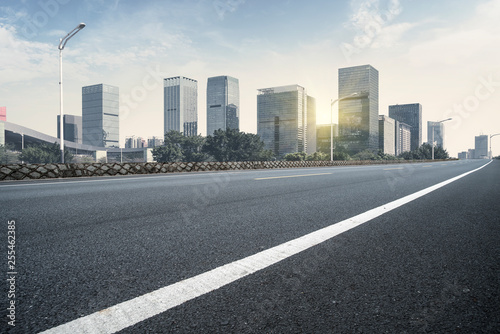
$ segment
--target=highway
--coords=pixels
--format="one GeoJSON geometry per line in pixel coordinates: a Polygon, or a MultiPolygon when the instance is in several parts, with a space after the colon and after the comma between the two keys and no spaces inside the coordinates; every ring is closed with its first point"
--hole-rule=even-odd
{"type": "Polygon", "coordinates": [[[15,225],[15,267],[10,269],[4,255],[4,276],[15,278],[15,297],[7,297],[12,286],[8,281],[2,287],[2,329],[10,333],[330,333],[500,333],[500,160],[465,160],[458,161],[410,164],[190,173],[6,182],[0,183],[0,209],[3,222],[1,252],[7,255],[9,225],[15,225]],[[15,300],[15,326],[8,325],[9,304],[15,300]]]}

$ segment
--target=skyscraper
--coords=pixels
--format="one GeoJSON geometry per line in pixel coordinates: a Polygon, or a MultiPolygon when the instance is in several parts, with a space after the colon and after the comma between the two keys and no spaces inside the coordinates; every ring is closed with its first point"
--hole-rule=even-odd
{"type": "Polygon", "coordinates": [[[396,121],[395,122],[396,133],[395,144],[395,152],[396,156],[400,155],[401,153],[411,151],[411,127],[407,124],[402,122],[396,121]]]}
{"type": "Polygon", "coordinates": [[[389,106],[389,116],[397,121],[405,123],[411,126],[411,145],[410,150],[415,150],[419,148],[422,143],[422,106],[418,102],[413,104],[395,105],[389,106]]]}
{"type": "Polygon", "coordinates": [[[226,130],[226,128],[239,129],[239,114],[240,110],[239,91],[239,80],[229,76],[208,77],[207,86],[207,135],[213,135],[214,131],[220,129],[226,130]]]}
{"type": "Polygon", "coordinates": [[[0,121],[7,121],[7,114],[6,107],[0,107],[0,121]]]}
{"type": "Polygon", "coordinates": [[[164,79],[164,134],[171,130],[182,132],[186,136],[194,136],[198,134],[197,123],[198,114],[197,113],[197,101],[198,97],[197,90],[197,81],[185,77],[180,76],[164,79]]]}
{"type": "Polygon", "coordinates": [[[308,97],[305,88],[298,85],[292,85],[262,89],[258,89],[257,104],[257,115],[258,121],[257,128],[257,132],[265,144],[266,148],[272,150],[277,157],[281,157],[287,153],[304,152],[308,152],[308,140],[315,140],[308,128],[308,114],[315,115],[315,105],[312,100],[308,97]]]}
{"type": "Polygon", "coordinates": [[[395,121],[391,118],[384,115],[379,115],[379,148],[382,152],[386,154],[395,155],[395,151],[396,127],[395,121]]]}
{"type": "Polygon", "coordinates": [[[475,136],[475,141],[474,158],[477,159],[485,159],[489,158],[488,147],[488,136],[486,135],[482,135],[478,136],[475,136]]]}
{"type": "Polygon", "coordinates": [[[428,121],[427,123],[428,127],[427,134],[428,138],[427,142],[432,145],[433,141],[433,133],[434,135],[434,141],[436,146],[434,147],[440,147],[444,148],[444,124],[441,122],[436,122],[428,121]]]}
{"type": "Polygon", "coordinates": [[[307,141],[307,145],[306,154],[312,154],[317,151],[317,139],[316,116],[316,101],[315,97],[307,96],[307,130],[306,135],[307,141]]]}
{"type": "MultiPolygon", "coordinates": [[[[82,116],[70,115],[64,114],[63,117],[64,125],[63,123],[64,135],[64,140],[73,142],[81,144],[82,142],[82,116]]],[[[57,138],[60,138],[60,115],[57,115],[57,138]]]]}
{"type": "Polygon", "coordinates": [[[338,86],[338,97],[343,99],[339,101],[339,143],[344,146],[352,154],[365,150],[377,151],[379,147],[379,127],[378,123],[379,107],[379,74],[377,70],[370,65],[364,65],[346,68],[340,68],[338,71],[339,88],[338,86]],[[355,93],[358,94],[352,97],[347,97],[355,93]]]}
{"type": "Polygon", "coordinates": [[[83,144],[101,147],[119,147],[119,88],[114,86],[103,84],[82,87],[82,120],[83,144]]]}

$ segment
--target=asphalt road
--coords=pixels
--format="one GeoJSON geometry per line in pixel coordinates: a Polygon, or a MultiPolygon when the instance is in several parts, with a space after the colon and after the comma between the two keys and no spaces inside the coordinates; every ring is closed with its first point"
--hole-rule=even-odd
{"type": "MultiPolygon", "coordinates": [[[[1,252],[7,255],[9,221],[15,224],[15,298],[8,297],[11,280],[2,285],[2,314],[0,328],[10,333],[38,333],[95,313],[104,314],[113,306],[272,248],[376,208],[485,165],[488,161],[478,160],[421,164],[242,171],[33,181],[0,183],[0,215],[3,221],[1,252]],[[15,327],[8,324],[9,304],[15,300],[15,327]]],[[[123,329],[121,333],[496,333],[500,331],[500,161],[494,161],[481,169],[356,227],[256,272],[123,329]]],[[[4,276],[10,278],[7,257],[2,256],[4,276]]],[[[154,302],[146,300],[136,308],[146,308],[154,302]]],[[[95,323],[90,333],[100,328],[95,323]]]]}

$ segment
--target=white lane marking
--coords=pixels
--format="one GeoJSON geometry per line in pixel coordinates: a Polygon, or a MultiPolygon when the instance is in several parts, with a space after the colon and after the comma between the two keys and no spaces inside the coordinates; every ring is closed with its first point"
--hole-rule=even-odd
{"type": "Polygon", "coordinates": [[[278,176],[272,177],[256,178],[253,180],[265,180],[274,179],[289,178],[304,177],[313,176],[326,175],[330,175],[334,173],[317,173],[315,174],[308,174],[294,175],[278,176]]]}
{"type": "Polygon", "coordinates": [[[145,320],[200,296],[220,288],[242,278],[279,262],[287,258],[319,244],[425,195],[479,170],[488,165],[491,161],[478,168],[417,192],[348,219],[321,229],[285,243],[190,278],[159,289],[100,311],[42,332],[47,334],[66,333],[113,333],[145,320]]]}

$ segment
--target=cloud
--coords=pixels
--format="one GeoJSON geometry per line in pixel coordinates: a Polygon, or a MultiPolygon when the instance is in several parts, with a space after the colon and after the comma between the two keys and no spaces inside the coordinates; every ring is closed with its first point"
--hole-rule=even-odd
{"type": "Polygon", "coordinates": [[[0,85],[10,83],[29,81],[46,75],[52,73],[56,70],[54,59],[54,55],[53,46],[45,43],[25,41],[21,40],[16,37],[16,29],[12,26],[4,24],[0,26],[0,62],[2,65],[0,68],[0,85]]]}
{"type": "Polygon", "coordinates": [[[499,54],[498,46],[500,43],[500,28],[497,22],[500,15],[500,0],[495,0],[479,5],[476,9],[475,14],[472,18],[453,27],[436,29],[431,30],[426,39],[420,43],[411,48],[409,54],[411,64],[420,67],[447,65],[445,66],[463,66],[464,63],[468,63],[470,67],[484,66],[489,67],[493,64],[497,63],[499,54]],[[476,59],[481,59],[480,63],[476,59]]]}

